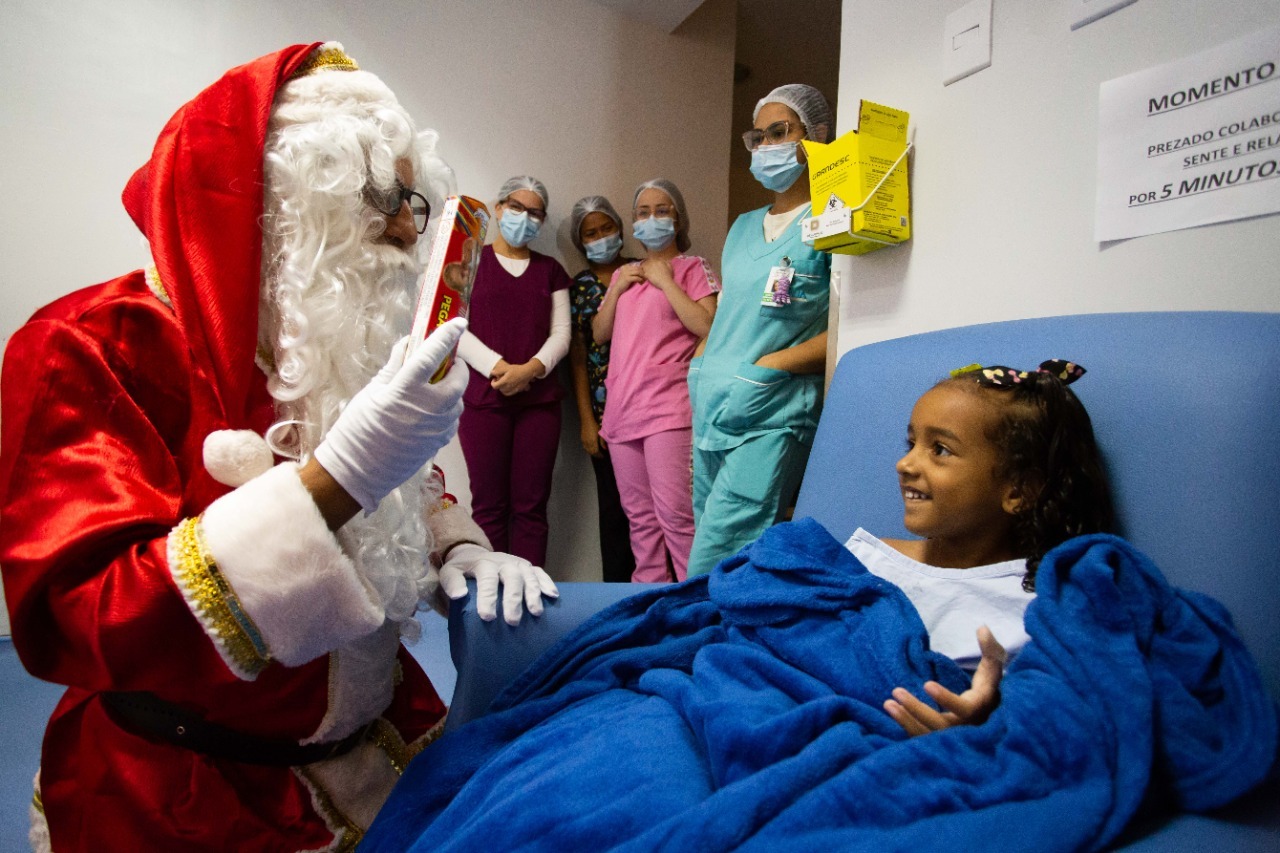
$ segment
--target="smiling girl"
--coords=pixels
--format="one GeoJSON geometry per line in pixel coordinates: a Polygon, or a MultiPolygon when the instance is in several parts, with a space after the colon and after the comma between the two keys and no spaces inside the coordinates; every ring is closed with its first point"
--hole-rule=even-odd
{"type": "Polygon", "coordinates": [[[1028,640],[1022,616],[1034,596],[1035,573],[1043,556],[1055,546],[1077,535],[1110,531],[1115,526],[1109,488],[1088,414],[1068,385],[1086,372],[1078,364],[1054,360],[1029,373],[1002,367],[960,369],[925,393],[915,405],[907,430],[907,451],[897,464],[907,530],[921,539],[879,539],[859,527],[846,545],[870,572],[900,587],[914,604],[928,632],[931,647],[975,673],[971,689],[956,695],[935,682],[926,682],[923,690],[943,709],[940,713],[899,686],[884,708],[909,734],[921,734],[958,724],[983,722],[999,703],[999,684],[1007,656],[1017,654],[1028,640]]]}

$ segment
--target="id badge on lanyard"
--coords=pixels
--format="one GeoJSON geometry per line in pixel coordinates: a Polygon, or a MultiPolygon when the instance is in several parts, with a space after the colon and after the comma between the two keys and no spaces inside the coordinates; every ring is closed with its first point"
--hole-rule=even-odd
{"type": "Polygon", "coordinates": [[[762,306],[774,308],[781,308],[791,304],[790,288],[795,275],[789,257],[784,256],[779,266],[772,267],[765,284],[761,302],[762,306]]]}

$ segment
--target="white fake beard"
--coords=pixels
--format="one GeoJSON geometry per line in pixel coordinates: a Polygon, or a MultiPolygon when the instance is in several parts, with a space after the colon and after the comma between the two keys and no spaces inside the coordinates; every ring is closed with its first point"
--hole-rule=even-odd
{"type": "MultiPolygon", "coordinates": [[[[277,401],[277,421],[270,433],[274,447],[299,460],[309,457],[347,404],[383,367],[396,341],[410,330],[421,263],[410,253],[387,244],[363,243],[359,259],[314,270],[308,280],[342,284],[307,289],[287,311],[280,305],[278,340],[293,342],[293,347],[276,347],[278,367],[268,384],[277,401]],[[295,399],[288,399],[299,386],[310,389],[295,399]]],[[[425,523],[425,508],[439,500],[439,486],[423,474],[429,466],[391,492],[369,516],[359,513],[336,533],[340,543],[379,595],[388,619],[398,622],[402,636],[412,641],[421,633],[415,615],[421,598],[430,592],[430,554],[435,544],[425,523]]]]}

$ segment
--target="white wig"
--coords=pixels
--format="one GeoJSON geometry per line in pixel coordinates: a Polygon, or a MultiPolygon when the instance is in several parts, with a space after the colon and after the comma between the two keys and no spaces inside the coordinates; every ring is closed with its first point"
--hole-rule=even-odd
{"type": "MultiPolygon", "coordinates": [[[[259,345],[278,419],[270,434],[275,450],[298,459],[310,455],[348,402],[383,366],[395,341],[409,331],[419,259],[397,246],[377,242],[387,226],[384,216],[365,202],[366,188],[389,189],[396,183],[396,162],[406,159],[412,164],[416,188],[437,208],[454,189],[453,173],[435,153],[436,133],[417,133],[410,117],[382,81],[366,71],[326,70],[293,80],[279,91],[272,114],[265,151],[263,286],[259,318],[259,345]]],[[[387,615],[411,633],[418,624],[412,619],[426,575],[426,554],[431,546],[423,517],[424,479],[420,474],[389,495],[374,514],[354,519],[340,532],[354,560],[381,595],[387,615]]]]}

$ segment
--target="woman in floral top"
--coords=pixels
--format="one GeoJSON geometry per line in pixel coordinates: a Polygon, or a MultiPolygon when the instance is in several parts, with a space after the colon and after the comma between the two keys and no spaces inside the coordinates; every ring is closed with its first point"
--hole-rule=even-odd
{"type": "Polygon", "coordinates": [[[572,339],[570,349],[571,372],[581,428],[580,435],[583,448],[591,458],[597,486],[600,540],[604,582],[629,582],[635,567],[630,541],[628,520],[622,507],[607,444],[599,434],[604,411],[610,344],[595,344],[591,326],[612,276],[619,267],[631,260],[622,255],[622,221],[606,197],[586,196],[575,204],[571,213],[571,237],[575,245],[587,258],[588,267],[576,275],[571,286],[572,339]]]}

